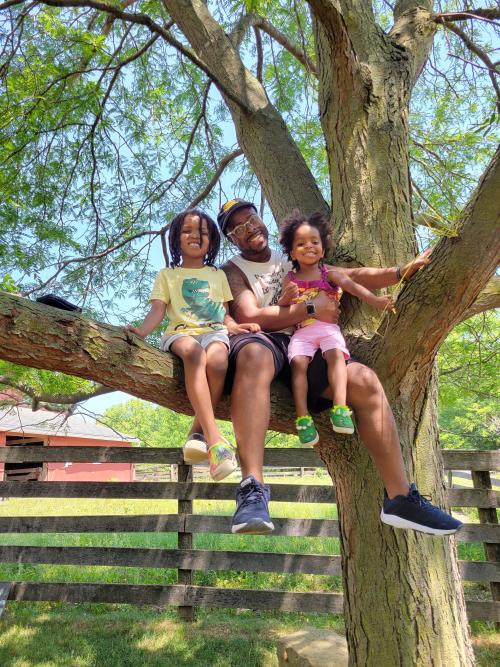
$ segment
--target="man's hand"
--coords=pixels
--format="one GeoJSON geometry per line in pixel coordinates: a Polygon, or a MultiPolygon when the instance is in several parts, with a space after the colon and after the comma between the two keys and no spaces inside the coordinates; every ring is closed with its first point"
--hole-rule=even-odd
{"type": "Polygon", "coordinates": [[[413,275],[419,270],[429,264],[432,248],[429,248],[414,259],[405,265],[400,267],[401,279],[405,281],[410,280],[413,275]]]}
{"type": "Polygon", "coordinates": [[[315,318],[319,320],[337,325],[340,313],[340,307],[338,301],[335,299],[331,299],[325,291],[321,290],[317,296],[313,300],[316,312],[315,318]]]}
{"type": "Polygon", "coordinates": [[[395,303],[393,297],[389,295],[385,295],[381,296],[374,296],[373,300],[370,301],[370,305],[379,310],[384,311],[388,311],[394,313],[396,312],[395,307],[395,303]]]}

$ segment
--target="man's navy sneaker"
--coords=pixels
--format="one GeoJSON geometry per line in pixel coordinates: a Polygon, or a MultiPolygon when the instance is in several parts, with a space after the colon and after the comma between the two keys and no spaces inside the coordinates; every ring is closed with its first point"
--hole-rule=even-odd
{"type": "Polygon", "coordinates": [[[462,528],[463,524],[444,511],[430,503],[428,499],[421,495],[415,485],[411,484],[408,495],[406,496],[399,495],[390,500],[384,490],[384,498],[383,507],[380,517],[382,522],[397,528],[410,529],[434,535],[447,535],[455,533],[462,528]]]}
{"type": "Polygon", "coordinates": [[[257,534],[263,534],[273,532],[274,526],[269,516],[268,505],[270,497],[270,488],[263,485],[250,475],[243,479],[240,484],[236,493],[237,508],[232,521],[231,533],[257,534]]]}

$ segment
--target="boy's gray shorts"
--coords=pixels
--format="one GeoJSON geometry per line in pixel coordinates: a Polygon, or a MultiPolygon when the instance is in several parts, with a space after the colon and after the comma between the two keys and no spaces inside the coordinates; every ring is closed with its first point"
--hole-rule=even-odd
{"type": "Polygon", "coordinates": [[[229,350],[229,337],[227,333],[223,331],[215,331],[213,332],[209,332],[197,335],[193,335],[183,332],[170,334],[162,337],[160,344],[162,351],[170,351],[170,348],[173,342],[179,338],[189,336],[195,340],[205,349],[212,343],[217,342],[223,342],[229,350]]]}

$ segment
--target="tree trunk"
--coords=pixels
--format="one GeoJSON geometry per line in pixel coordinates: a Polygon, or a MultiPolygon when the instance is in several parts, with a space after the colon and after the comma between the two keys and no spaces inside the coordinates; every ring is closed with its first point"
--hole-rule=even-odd
{"type": "MultiPolygon", "coordinates": [[[[443,538],[390,528],[381,523],[379,517],[382,500],[382,486],[363,445],[343,442],[338,448],[322,448],[321,453],[336,484],[341,537],[346,633],[349,647],[350,665],[372,667],[455,667],[474,664],[473,652],[465,629],[468,625],[464,599],[457,561],[454,538],[443,538]]],[[[434,503],[445,506],[444,481],[436,418],[436,380],[434,377],[420,400],[418,409],[393,395],[389,397],[394,411],[405,454],[405,462],[410,478],[416,480],[421,491],[431,496],[434,503]]]]}
{"type": "MultiPolygon", "coordinates": [[[[320,90],[319,94],[320,114],[326,141],[332,187],[332,225],[339,259],[359,265],[391,266],[405,263],[416,251],[411,206],[408,147],[408,104],[417,72],[431,44],[434,29],[425,10],[416,8],[399,17],[389,39],[371,22],[368,8],[347,1],[311,0],[314,13],[320,90]]],[[[351,665],[358,667],[466,666],[475,663],[467,631],[467,621],[453,538],[438,538],[382,526],[379,517],[382,498],[381,484],[364,447],[343,441],[333,448],[320,448],[337,488],[342,549],[346,629],[351,665]]],[[[428,377],[438,345],[433,346],[426,369],[412,368],[394,384],[388,366],[379,365],[376,350],[384,350],[384,333],[366,344],[360,360],[366,360],[379,375],[395,415],[408,476],[436,504],[444,506],[444,487],[437,424],[436,380],[428,377]]],[[[349,332],[373,335],[381,316],[356,301],[347,309],[346,326],[349,332]]],[[[383,327],[391,327],[391,318],[384,319],[383,327]]]]}

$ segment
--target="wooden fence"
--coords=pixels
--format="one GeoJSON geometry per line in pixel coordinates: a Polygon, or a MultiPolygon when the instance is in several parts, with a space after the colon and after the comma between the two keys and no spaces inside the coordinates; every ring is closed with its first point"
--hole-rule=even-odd
{"type": "MultiPolygon", "coordinates": [[[[193,570],[224,570],[341,575],[340,556],[213,551],[193,549],[193,533],[230,533],[230,517],[193,515],[192,499],[233,500],[237,484],[193,482],[191,468],[182,464],[181,449],[170,449],[103,447],[0,447],[0,462],[119,462],[178,465],[178,481],[162,482],[74,482],[0,481],[0,497],[71,498],[178,499],[178,513],[165,515],[0,517],[0,533],[171,532],[178,534],[178,549],[142,548],[49,547],[0,546],[0,563],[58,564],[160,568],[177,568],[179,582],[175,585],[150,585],[13,582],[0,585],[9,600],[130,603],[178,606],[183,617],[191,619],[195,606],[264,609],[332,613],[343,613],[343,595],[336,593],[228,589],[193,585],[193,570]]],[[[497,519],[498,493],[491,488],[490,471],[500,469],[500,452],[462,451],[444,451],[444,463],[446,470],[470,470],[475,488],[448,490],[448,497],[451,507],[479,507],[479,523],[466,524],[457,537],[460,542],[484,542],[487,562],[459,561],[463,580],[489,582],[492,600],[466,602],[469,619],[500,621],[500,527],[497,519]]],[[[297,513],[300,517],[300,503],[336,503],[335,491],[332,486],[320,485],[276,484],[271,487],[273,501],[297,502],[297,513]]],[[[273,518],[276,535],[311,537],[338,537],[338,522],[334,520],[273,518]]],[[[310,449],[267,449],[265,456],[265,465],[281,467],[324,467],[319,457],[310,449]]]]}

